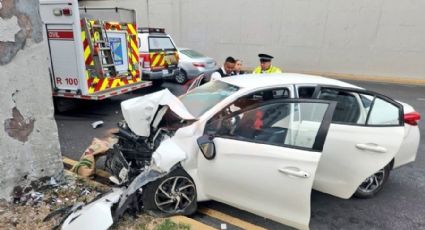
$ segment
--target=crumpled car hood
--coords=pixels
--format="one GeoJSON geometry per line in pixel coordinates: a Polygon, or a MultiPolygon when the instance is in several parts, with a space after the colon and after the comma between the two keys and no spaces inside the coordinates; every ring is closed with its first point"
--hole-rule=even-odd
{"type": "MultiPolygon", "coordinates": [[[[159,105],[167,106],[177,115],[184,120],[194,120],[195,118],[186,108],[182,102],[167,89],[166,89],[150,94],[143,96],[130,99],[122,102],[121,105],[122,113],[127,123],[129,128],[137,135],[147,137],[149,136],[151,131],[150,127],[153,120],[159,118],[155,118],[155,115],[158,109],[159,105]]],[[[161,116],[165,115],[162,112],[161,116]]]]}

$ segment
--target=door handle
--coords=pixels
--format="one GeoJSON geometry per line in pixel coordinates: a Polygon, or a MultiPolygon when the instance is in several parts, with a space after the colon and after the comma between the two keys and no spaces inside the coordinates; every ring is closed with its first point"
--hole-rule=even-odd
{"type": "Polygon", "coordinates": [[[308,178],[310,177],[310,173],[300,170],[297,168],[293,167],[290,167],[286,168],[279,168],[278,171],[284,174],[298,177],[303,178],[308,178]]]}
{"type": "Polygon", "coordinates": [[[365,144],[358,144],[354,145],[357,146],[355,147],[361,150],[366,150],[379,153],[386,153],[387,151],[387,149],[383,147],[373,143],[367,143],[365,144]]]}

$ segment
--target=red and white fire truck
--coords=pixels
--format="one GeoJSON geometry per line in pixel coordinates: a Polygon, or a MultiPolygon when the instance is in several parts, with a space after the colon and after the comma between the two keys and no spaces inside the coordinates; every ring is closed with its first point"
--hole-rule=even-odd
{"type": "Polygon", "coordinates": [[[142,81],[139,59],[139,42],[136,21],[136,11],[119,8],[79,8],[78,0],[40,0],[40,13],[45,26],[45,30],[49,49],[50,71],[53,96],[57,97],[74,98],[92,100],[100,100],[152,85],[150,81],[142,81]]]}

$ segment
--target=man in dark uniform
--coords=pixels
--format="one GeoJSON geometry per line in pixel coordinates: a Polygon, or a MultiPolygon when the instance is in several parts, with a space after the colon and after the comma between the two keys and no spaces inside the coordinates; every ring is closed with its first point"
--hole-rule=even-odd
{"type": "Polygon", "coordinates": [[[223,77],[226,77],[234,75],[234,73],[233,71],[235,67],[236,61],[233,57],[229,56],[230,57],[227,57],[222,67],[211,75],[211,80],[216,80],[223,77]]]}

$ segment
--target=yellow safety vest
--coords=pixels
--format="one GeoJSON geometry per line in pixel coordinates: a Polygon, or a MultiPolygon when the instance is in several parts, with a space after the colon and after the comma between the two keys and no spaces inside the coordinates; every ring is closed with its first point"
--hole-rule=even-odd
{"type": "Polygon", "coordinates": [[[270,73],[282,73],[281,69],[277,67],[273,66],[272,66],[268,69],[266,71],[262,71],[261,66],[259,66],[254,69],[253,74],[270,73]]]}

